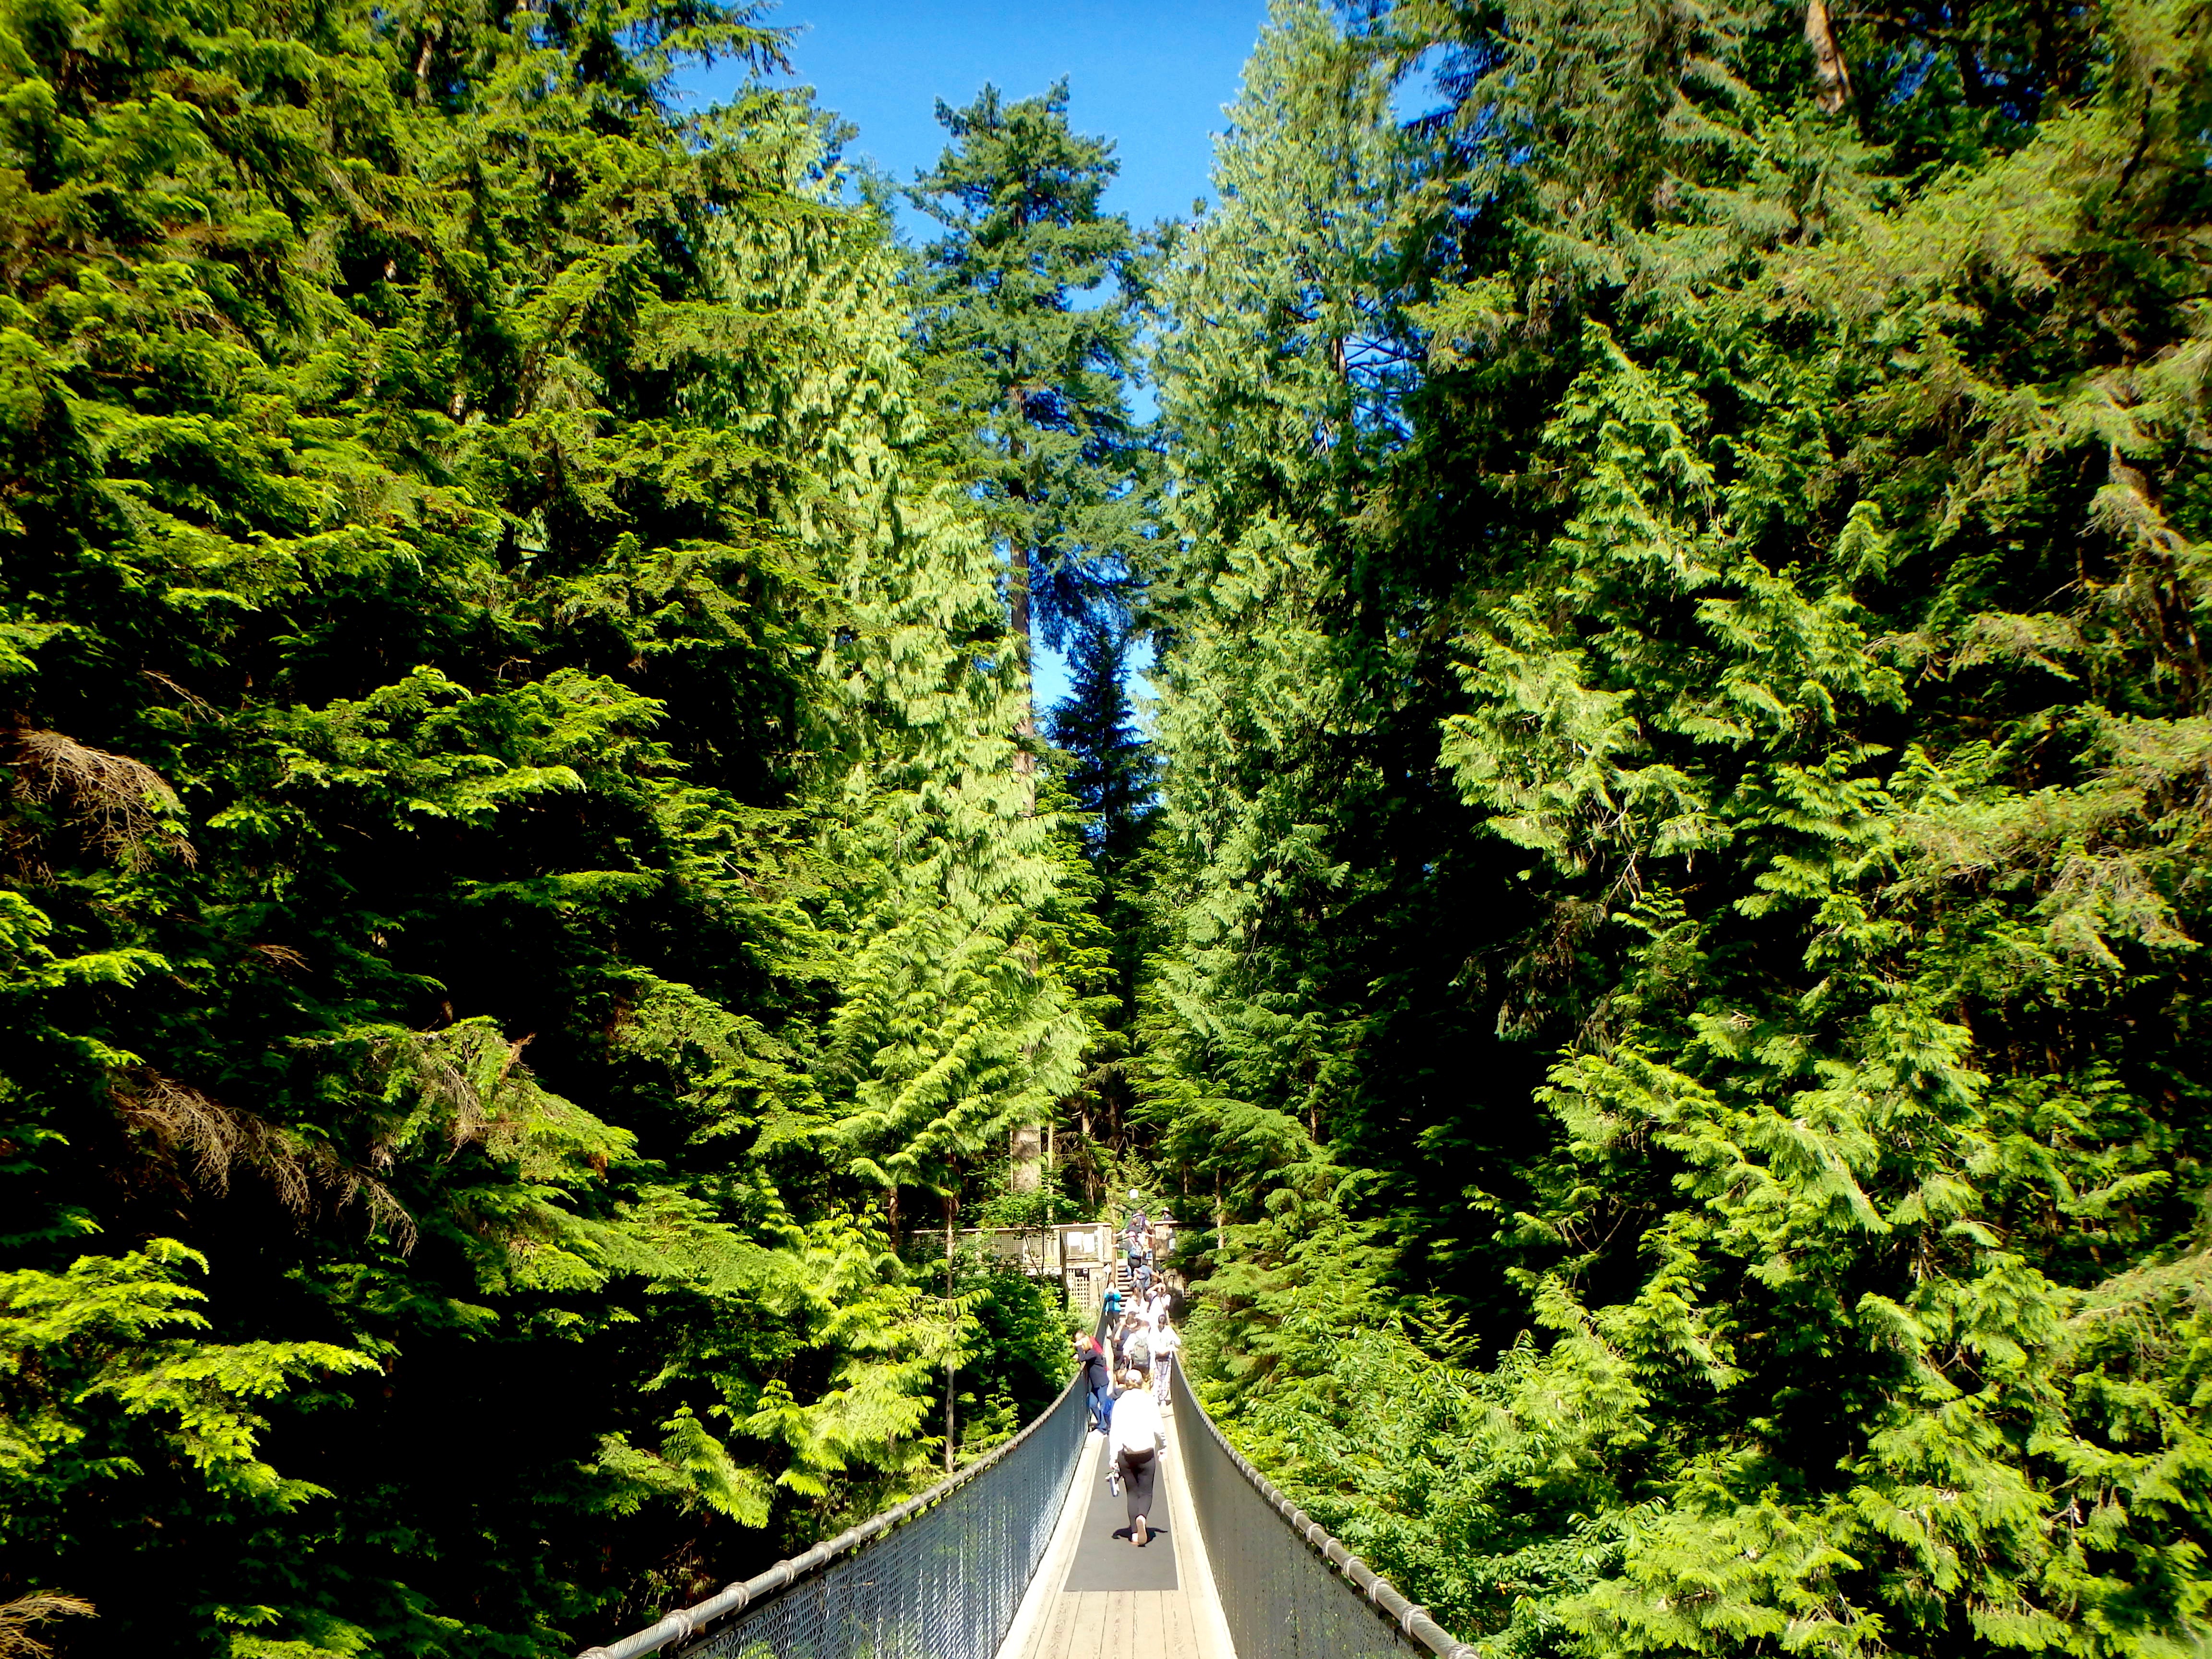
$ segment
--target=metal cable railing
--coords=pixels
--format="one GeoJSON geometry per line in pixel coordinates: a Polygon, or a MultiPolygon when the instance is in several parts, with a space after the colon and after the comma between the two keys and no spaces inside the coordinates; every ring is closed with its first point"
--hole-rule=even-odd
{"type": "Polygon", "coordinates": [[[927,1492],[708,1600],[611,1644],[586,1650],[580,1659],[634,1659],[672,1645],[683,1659],[992,1659],[1018,1610],[1060,1515],[1089,1425],[1080,1371],[1056,1401],[1011,1441],[927,1492]]]}
{"type": "Polygon", "coordinates": [[[1176,1369],[1179,1450],[1218,1595],[1238,1659],[1362,1659],[1413,1651],[1455,1659],[1475,1659],[1475,1649],[1459,1641],[1294,1505],[1228,1443],[1199,1403],[1178,1359],[1176,1369]]]}

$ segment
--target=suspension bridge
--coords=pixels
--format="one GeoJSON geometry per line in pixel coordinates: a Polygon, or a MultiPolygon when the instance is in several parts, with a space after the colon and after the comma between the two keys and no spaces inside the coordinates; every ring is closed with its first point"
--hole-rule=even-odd
{"type": "Polygon", "coordinates": [[[1173,1376],[1156,1538],[1142,1550],[1127,1540],[1121,1503],[1107,1492],[1104,1437],[1091,1433],[1079,1380],[1004,1446],[929,1491],[646,1629],[583,1653],[585,1659],[1363,1659],[1407,1653],[1474,1659],[1474,1650],[1458,1641],[1285,1498],[1224,1440],[1176,1367],[1173,1376]]]}

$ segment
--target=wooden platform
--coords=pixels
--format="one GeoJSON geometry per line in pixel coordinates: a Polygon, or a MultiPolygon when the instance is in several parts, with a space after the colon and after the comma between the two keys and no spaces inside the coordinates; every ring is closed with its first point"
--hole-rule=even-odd
{"type": "Polygon", "coordinates": [[[1199,1659],[1200,1650],[1192,1620],[1188,1591],[1064,1591],[1055,1595],[1029,1654],[1036,1659],[1199,1659]]]}

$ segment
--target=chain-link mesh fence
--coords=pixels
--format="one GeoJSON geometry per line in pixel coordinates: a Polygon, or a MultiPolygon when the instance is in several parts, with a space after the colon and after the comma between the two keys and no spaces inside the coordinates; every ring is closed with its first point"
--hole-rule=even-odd
{"type": "Polygon", "coordinates": [[[588,1650],[582,1659],[635,1659],[665,1648],[684,1659],[992,1659],[1012,1623],[1058,1521],[1088,1429],[1088,1411],[1079,1375],[1054,1403],[1012,1441],[939,1486],[748,1581],[607,1647],[588,1650]]]}
{"type": "Polygon", "coordinates": [[[1220,1602],[1238,1659],[1372,1659],[1406,1652],[1474,1659],[1474,1650],[1459,1642],[1292,1504],[1229,1444],[1204,1412],[1178,1363],[1175,1379],[1178,1449],[1220,1602]]]}

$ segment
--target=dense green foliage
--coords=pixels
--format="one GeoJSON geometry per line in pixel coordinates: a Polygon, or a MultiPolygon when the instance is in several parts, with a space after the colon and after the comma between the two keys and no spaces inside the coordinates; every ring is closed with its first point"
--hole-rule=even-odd
{"type": "Polygon", "coordinates": [[[1152,981],[1152,1106],[1166,1144],[1237,1224],[1212,1271],[1209,1364],[1243,1437],[1315,1512],[1486,1651],[2179,1654],[2207,1621],[2207,1055],[2201,1006],[2206,818],[2207,224],[2212,18],[2186,3],[1872,10],[1409,1],[1352,24],[1285,0],[1254,60],[1216,171],[1221,204],[1188,234],[1165,289],[1172,329],[1162,368],[1182,545],[1161,569],[1167,947],[1152,981]],[[1401,123],[1393,89],[1416,59],[1435,70],[1437,112],[1401,123]]]}
{"type": "Polygon", "coordinates": [[[0,1652],[180,1650],[237,1658],[565,1652],[744,1573],[982,1453],[1061,1386],[1068,1319],[1050,1291],[955,1246],[962,1218],[1030,1224],[1165,1173],[1200,1304],[1192,1350],[1227,1426],[1305,1505],[1486,1654],[2185,1655],[2212,1624],[2212,1237],[2202,947],[2212,926],[2212,13],[2190,0],[1870,9],[1602,0],[1278,0],[1217,155],[1217,204],[1148,250],[1103,204],[1112,146],[1069,129],[1066,91],[939,109],[952,144],[911,192],[945,234],[913,252],[843,172],[830,117],[763,85],[686,118],[671,77],[703,55],[781,62],[755,9],[689,0],[448,9],[205,0],[0,0],[0,1652]],[[1071,695],[1035,730],[1030,634],[1073,646],[1071,695]],[[1157,443],[1129,412],[1142,314],[1162,404],[1157,443]]]}
{"type": "MultiPolygon", "coordinates": [[[[933,1474],[938,1378],[1004,1297],[942,1301],[894,1255],[899,1200],[1068,1091],[1085,1027],[1057,973],[1055,823],[1033,812],[1012,736],[1028,689],[1007,655],[994,550],[963,497],[908,461],[923,438],[899,254],[878,213],[843,205],[818,117],[778,94],[679,119],[662,94],[685,56],[777,57],[780,38],[713,3],[467,9],[27,0],[0,11],[0,173],[8,258],[0,303],[0,1595],[75,1593],[100,1608],[67,1629],[69,1650],[279,1655],[563,1652],[749,1571],[933,1474]]],[[[989,1387],[1034,1405],[1038,1380],[999,1364],[989,1387]]]]}

